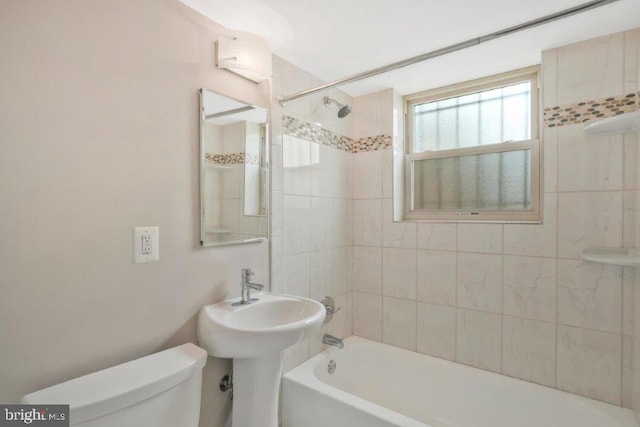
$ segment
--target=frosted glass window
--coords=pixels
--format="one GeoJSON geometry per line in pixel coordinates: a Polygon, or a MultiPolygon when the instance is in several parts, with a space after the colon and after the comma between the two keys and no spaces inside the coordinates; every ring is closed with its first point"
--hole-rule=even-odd
{"type": "Polygon", "coordinates": [[[405,96],[407,128],[404,158],[404,218],[419,220],[518,222],[541,222],[540,193],[540,142],[538,138],[538,67],[530,68],[412,95],[405,96]]]}
{"type": "Polygon", "coordinates": [[[477,146],[510,141],[527,140],[531,138],[531,114],[530,110],[532,85],[530,80],[502,87],[454,97],[421,103],[413,105],[413,153],[477,146]]]}
{"type": "Polygon", "coordinates": [[[441,210],[474,212],[508,210],[531,210],[530,164],[531,160],[531,150],[518,150],[514,151],[418,160],[413,162],[414,186],[413,192],[414,198],[413,204],[414,210],[441,210]]]}

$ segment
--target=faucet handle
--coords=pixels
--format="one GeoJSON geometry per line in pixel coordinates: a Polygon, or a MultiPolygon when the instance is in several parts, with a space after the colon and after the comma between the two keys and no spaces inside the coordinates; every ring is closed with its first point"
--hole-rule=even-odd
{"type": "Polygon", "coordinates": [[[243,278],[249,279],[254,275],[253,271],[249,268],[244,268],[246,269],[241,269],[241,274],[243,278]]]}
{"type": "Polygon", "coordinates": [[[332,297],[328,296],[326,296],[321,300],[321,304],[325,305],[326,313],[325,319],[323,323],[328,323],[332,318],[334,314],[338,312],[341,308],[341,307],[336,308],[335,303],[332,297]]]}

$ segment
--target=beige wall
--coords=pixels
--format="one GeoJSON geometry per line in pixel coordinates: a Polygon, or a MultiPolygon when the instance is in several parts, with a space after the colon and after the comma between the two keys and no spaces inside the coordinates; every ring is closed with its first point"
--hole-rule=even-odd
{"type": "MultiPolygon", "coordinates": [[[[68,0],[61,2],[26,0],[5,0],[0,7],[0,355],[0,402],[16,402],[22,394],[188,341],[196,342],[196,314],[201,306],[237,292],[239,268],[253,267],[258,282],[268,283],[268,244],[205,249],[199,248],[198,87],[205,87],[264,107],[269,104],[268,85],[258,86],[214,67],[213,46],[219,26],[173,0],[68,0]],[[160,262],[145,264],[132,264],[132,226],[155,225],[160,227],[160,262]]],[[[210,358],[206,371],[202,426],[221,426],[230,408],[215,387],[228,362],[210,358]]]]}
{"type": "MultiPolygon", "coordinates": [[[[353,167],[353,334],[620,405],[640,409],[638,323],[638,288],[635,284],[636,308],[632,309],[633,269],[582,262],[580,254],[586,246],[633,247],[639,241],[633,230],[637,227],[638,167],[637,135],[586,138],[579,123],[544,129],[544,225],[483,224],[393,223],[391,217],[391,150],[354,154],[353,167]],[[635,342],[635,359],[630,348],[635,342]]],[[[638,92],[640,30],[633,30],[543,52],[542,67],[543,107],[561,106],[560,112],[572,104],[607,97],[619,98],[638,92]]],[[[370,100],[392,116],[392,101],[372,96],[370,100]]]]}

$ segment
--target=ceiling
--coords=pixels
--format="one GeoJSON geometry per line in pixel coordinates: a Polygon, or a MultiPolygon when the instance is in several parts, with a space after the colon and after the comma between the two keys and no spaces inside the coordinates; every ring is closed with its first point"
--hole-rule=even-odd
{"type": "MultiPolygon", "coordinates": [[[[490,33],[587,2],[585,0],[278,0],[179,0],[227,28],[253,32],[267,39],[275,54],[325,81],[331,81],[490,33]]],[[[640,26],[640,0],[620,0],[608,5],[437,58],[341,87],[343,91],[356,96],[392,87],[403,95],[540,63],[541,51],[575,42],[640,26]]]]}

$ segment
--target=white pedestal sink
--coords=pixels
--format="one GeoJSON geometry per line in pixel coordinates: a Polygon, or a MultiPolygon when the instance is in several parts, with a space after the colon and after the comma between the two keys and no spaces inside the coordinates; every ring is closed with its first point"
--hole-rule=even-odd
{"type": "Polygon", "coordinates": [[[208,351],[210,355],[223,358],[233,358],[233,392],[232,427],[277,427],[278,398],[282,367],[282,351],[308,336],[311,330],[321,325],[327,311],[321,303],[310,299],[288,295],[262,293],[253,295],[259,300],[249,304],[238,306],[231,306],[237,299],[206,306],[201,309],[198,320],[198,336],[200,345],[208,351]]]}

